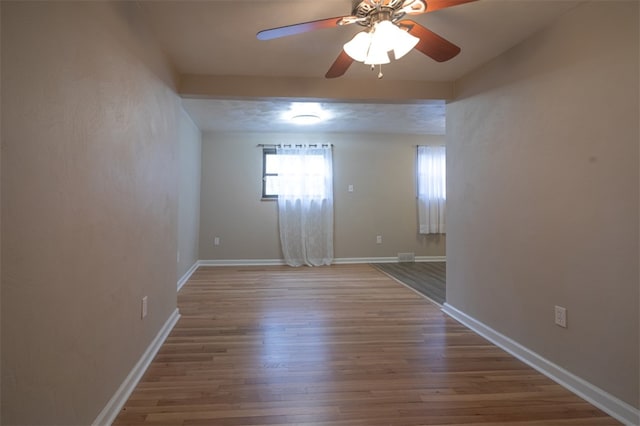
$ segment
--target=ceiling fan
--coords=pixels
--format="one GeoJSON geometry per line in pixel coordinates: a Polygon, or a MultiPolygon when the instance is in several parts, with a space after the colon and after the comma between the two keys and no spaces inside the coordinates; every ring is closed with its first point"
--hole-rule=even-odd
{"type": "MultiPolygon", "coordinates": [[[[404,19],[405,15],[418,15],[478,0],[355,0],[352,15],[329,18],[266,29],[256,33],[259,40],[269,40],[303,33],[315,30],[353,24],[361,25],[366,29],[359,33],[349,42],[345,44],[343,49],[326,74],[325,78],[335,78],[343,75],[354,61],[364,62],[372,67],[390,62],[389,53],[393,53],[394,59],[399,59],[414,48],[424,54],[439,62],[450,60],[460,52],[459,47],[412,20],[404,19]]],[[[381,71],[377,78],[382,78],[381,71]]]]}

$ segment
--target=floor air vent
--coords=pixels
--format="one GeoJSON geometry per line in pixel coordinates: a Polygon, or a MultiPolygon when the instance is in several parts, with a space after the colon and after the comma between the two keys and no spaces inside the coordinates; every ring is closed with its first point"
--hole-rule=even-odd
{"type": "Polygon", "coordinates": [[[398,253],[398,262],[415,262],[415,254],[412,252],[408,253],[398,253]]]}

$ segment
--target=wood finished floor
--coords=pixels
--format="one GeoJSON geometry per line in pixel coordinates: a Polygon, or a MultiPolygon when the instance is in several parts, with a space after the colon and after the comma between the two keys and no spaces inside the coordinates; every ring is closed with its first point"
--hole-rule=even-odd
{"type": "Polygon", "coordinates": [[[316,268],[264,267],[201,267],[177,295],[181,317],[113,425],[449,425],[613,425],[619,423],[443,314],[439,307],[369,265],[340,265],[316,268]]]}
{"type": "Polygon", "coordinates": [[[371,265],[382,271],[422,294],[438,304],[443,305],[446,300],[446,262],[400,262],[398,263],[376,263],[371,265]]]}

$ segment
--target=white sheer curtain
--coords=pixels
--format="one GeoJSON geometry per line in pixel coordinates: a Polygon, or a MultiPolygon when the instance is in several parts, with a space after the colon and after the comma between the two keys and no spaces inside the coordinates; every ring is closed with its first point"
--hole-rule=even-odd
{"type": "Polygon", "coordinates": [[[295,266],[307,265],[311,266],[330,265],[333,259],[333,192],[332,147],[277,147],[278,169],[278,211],[280,240],[285,261],[288,265],[295,266]]]}
{"type": "Polygon", "coordinates": [[[444,146],[418,146],[418,157],[417,161],[418,177],[418,202],[419,232],[422,234],[444,234],[446,231],[446,222],[445,218],[446,208],[446,151],[444,146]]]}

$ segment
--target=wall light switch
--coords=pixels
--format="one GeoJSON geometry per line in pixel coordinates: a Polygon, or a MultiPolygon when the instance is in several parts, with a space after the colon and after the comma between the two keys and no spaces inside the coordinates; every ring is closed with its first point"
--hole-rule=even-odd
{"type": "Polygon", "coordinates": [[[566,308],[559,306],[555,306],[555,324],[561,327],[567,328],[567,312],[566,308]]]}
{"type": "Polygon", "coordinates": [[[348,192],[352,192],[354,191],[354,187],[353,184],[349,184],[348,187],[348,192]]]}
{"type": "Polygon", "coordinates": [[[219,246],[220,244],[220,239],[219,237],[215,237],[214,240],[214,246],[219,246]]]}

